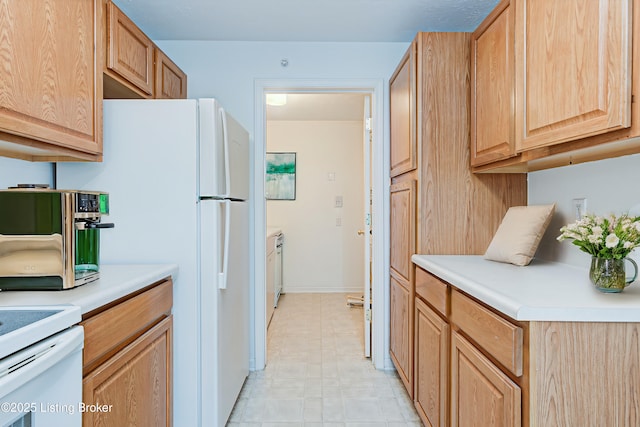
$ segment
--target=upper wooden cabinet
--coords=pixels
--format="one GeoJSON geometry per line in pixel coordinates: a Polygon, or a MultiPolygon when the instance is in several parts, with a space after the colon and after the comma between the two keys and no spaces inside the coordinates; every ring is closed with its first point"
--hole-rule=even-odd
{"type": "Polygon", "coordinates": [[[640,136],[640,109],[634,100],[640,92],[640,2],[636,0],[569,0],[565,1],[543,0],[503,0],[474,33],[473,49],[477,49],[476,63],[472,71],[472,104],[475,135],[470,149],[477,157],[471,161],[474,172],[527,172],[640,152],[640,141],[632,138],[640,136]],[[507,91],[505,81],[514,82],[510,110],[498,101],[507,91]],[[512,68],[504,66],[504,49],[513,47],[513,53],[505,59],[515,60],[512,68]],[[506,80],[493,79],[493,73],[503,72],[512,69],[506,80]],[[513,139],[505,143],[508,126],[514,126],[513,139]],[[515,152],[506,148],[513,144],[515,152]]]}
{"type": "Polygon", "coordinates": [[[100,0],[0,0],[0,26],[2,30],[0,45],[2,56],[0,71],[0,149],[0,155],[28,160],[99,160],[102,153],[102,60],[99,43],[99,31],[102,20],[102,10],[100,0]]]}
{"type": "Polygon", "coordinates": [[[108,2],[106,6],[106,64],[106,72],[110,74],[115,73],[125,85],[131,85],[147,96],[153,96],[154,84],[153,76],[154,44],[114,3],[108,2]]]}
{"type": "Polygon", "coordinates": [[[155,45],[149,37],[110,0],[103,0],[105,12],[104,27],[105,74],[104,93],[105,98],[186,98],[187,76],[167,55],[155,45]]]}
{"type": "Polygon", "coordinates": [[[162,98],[173,99],[186,98],[187,92],[186,83],[187,85],[187,78],[183,71],[163,52],[159,49],[155,47],[155,83],[154,92],[155,98],[162,98]]]}
{"type": "Polygon", "coordinates": [[[630,126],[631,96],[631,27],[630,23],[632,0],[574,0],[568,1],[546,0],[518,0],[516,4],[516,86],[517,90],[516,117],[516,147],[518,151],[555,144],[630,126]]]}
{"type": "Polygon", "coordinates": [[[390,128],[391,135],[390,140],[391,147],[390,154],[390,176],[394,177],[413,170],[417,169],[417,137],[416,122],[417,118],[416,59],[417,43],[414,39],[396,69],[390,80],[390,115],[391,119],[390,128]]]}
{"type": "Polygon", "coordinates": [[[515,156],[515,130],[514,113],[515,79],[514,27],[515,19],[514,8],[511,0],[503,0],[472,35],[471,58],[471,165],[475,166],[497,160],[515,156]]]}

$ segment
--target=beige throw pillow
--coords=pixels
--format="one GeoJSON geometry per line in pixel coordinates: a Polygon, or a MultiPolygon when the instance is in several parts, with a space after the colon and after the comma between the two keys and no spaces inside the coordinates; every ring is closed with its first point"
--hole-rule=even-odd
{"type": "Polygon", "coordinates": [[[528,265],[533,257],[544,233],[552,218],[555,208],[555,204],[551,205],[521,206],[509,208],[484,255],[485,259],[522,266],[528,265]]]}

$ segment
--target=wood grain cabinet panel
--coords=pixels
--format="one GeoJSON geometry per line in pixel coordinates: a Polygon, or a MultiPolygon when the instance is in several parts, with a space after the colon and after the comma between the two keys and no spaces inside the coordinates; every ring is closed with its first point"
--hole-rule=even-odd
{"type": "Polygon", "coordinates": [[[577,0],[567,1],[545,0],[517,0],[516,6],[516,149],[520,151],[546,146],[629,127],[631,123],[631,23],[632,0],[577,0]]]}
{"type": "Polygon", "coordinates": [[[515,55],[514,51],[515,15],[512,0],[503,0],[483,22],[472,35],[471,42],[471,165],[474,166],[515,156],[515,121],[514,117],[515,79],[515,55]]]}
{"type": "Polygon", "coordinates": [[[158,99],[184,99],[187,95],[187,75],[162,51],[156,47],[155,50],[155,75],[154,80],[155,84],[154,97],[158,99]]]}
{"type": "MultiPolygon", "coordinates": [[[[410,332],[416,316],[414,309],[417,285],[422,298],[430,298],[428,304],[444,316],[448,315],[448,293],[446,285],[437,282],[416,282],[415,271],[410,258],[415,254],[479,254],[484,252],[508,207],[526,204],[526,174],[489,174],[482,176],[474,175],[470,168],[469,137],[470,115],[469,95],[471,38],[469,33],[441,32],[422,32],[417,35],[390,79],[391,176],[390,199],[390,258],[391,286],[399,296],[401,285],[408,294],[409,300],[410,332]]],[[[408,330],[392,326],[390,331],[392,343],[403,350],[413,345],[414,335],[399,337],[408,330]],[[400,345],[403,339],[409,341],[410,345],[400,345]]],[[[411,371],[414,367],[407,367],[392,357],[411,396],[416,388],[411,381],[411,371]]],[[[403,304],[393,301],[391,311],[398,310],[403,304]]],[[[401,325],[398,311],[396,325],[401,325]]]]}
{"type": "Polygon", "coordinates": [[[531,363],[531,426],[610,426],[631,427],[640,425],[640,323],[556,322],[532,322],[530,331],[532,352],[531,363]]]}
{"type": "Polygon", "coordinates": [[[171,414],[171,399],[172,315],[162,321],[113,357],[107,362],[83,379],[83,402],[87,405],[107,405],[108,410],[101,412],[86,411],[83,415],[83,426],[109,426],[168,427],[172,425],[171,414]]]}
{"type": "Polygon", "coordinates": [[[450,303],[450,293],[449,286],[444,282],[422,269],[417,267],[415,271],[415,279],[416,295],[429,302],[429,304],[443,316],[448,316],[450,303]]]}
{"type": "Polygon", "coordinates": [[[523,329],[499,316],[475,301],[459,292],[454,290],[451,294],[451,320],[489,354],[493,357],[507,369],[517,376],[521,376],[523,372],[523,329]]]}
{"type": "Polygon", "coordinates": [[[102,153],[102,60],[100,53],[99,30],[102,19],[102,8],[99,0],[0,0],[0,27],[2,31],[0,42],[0,139],[13,143],[0,142],[0,155],[25,159],[50,161],[60,159],[98,160],[102,153]]]}
{"type": "Polygon", "coordinates": [[[408,289],[409,283],[396,278],[392,275],[390,279],[390,356],[410,396],[413,395],[413,300],[411,289],[408,289]]]}
{"type": "Polygon", "coordinates": [[[390,249],[390,267],[408,282],[413,280],[411,257],[415,252],[416,245],[415,241],[416,213],[416,181],[412,180],[392,185],[390,189],[390,240],[391,244],[390,249]]]}
{"type": "Polygon", "coordinates": [[[106,6],[107,38],[106,69],[108,73],[112,72],[133,86],[144,95],[153,97],[154,83],[154,69],[153,64],[154,56],[154,44],[113,2],[109,1],[106,6]]]}
{"type": "Polygon", "coordinates": [[[416,122],[417,118],[416,81],[416,41],[414,40],[400,62],[390,81],[390,116],[391,120],[390,127],[391,138],[390,165],[390,177],[394,177],[416,169],[417,165],[417,151],[416,122]]]}
{"type": "Polygon", "coordinates": [[[521,388],[516,384],[462,336],[453,330],[452,334],[451,397],[451,427],[466,427],[470,426],[485,427],[521,427],[521,388]]]}
{"type": "Polygon", "coordinates": [[[144,292],[95,315],[89,317],[81,323],[85,331],[85,346],[83,352],[83,362],[85,373],[94,368],[96,364],[101,362],[112,353],[123,347],[127,342],[171,311],[172,303],[172,280],[167,280],[144,292]]]}
{"type": "Polygon", "coordinates": [[[416,298],[415,305],[415,333],[414,378],[415,389],[414,394],[414,400],[417,411],[424,424],[430,427],[445,427],[449,425],[448,403],[449,399],[448,393],[449,387],[449,324],[439,316],[428,305],[416,298]]]}
{"type": "Polygon", "coordinates": [[[82,325],[85,329],[85,344],[83,352],[83,402],[87,405],[106,405],[107,411],[84,411],[83,416],[83,427],[135,426],[168,427],[172,426],[172,314],[172,280],[168,278],[152,285],[146,290],[126,296],[119,300],[84,315],[82,325]]]}

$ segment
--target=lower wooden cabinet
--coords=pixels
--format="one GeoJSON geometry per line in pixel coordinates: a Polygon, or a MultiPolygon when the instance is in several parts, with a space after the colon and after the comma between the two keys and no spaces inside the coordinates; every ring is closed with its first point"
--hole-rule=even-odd
{"type": "Polygon", "coordinates": [[[166,279],[141,292],[122,299],[114,304],[87,314],[81,323],[85,330],[85,345],[83,351],[83,403],[87,409],[83,413],[83,427],[118,427],[122,426],[151,427],[170,427],[172,423],[172,352],[173,317],[171,313],[172,303],[172,279],[166,279]]]}
{"type": "Polygon", "coordinates": [[[449,324],[425,303],[416,298],[415,305],[415,360],[414,365],[415,383],[414,400],[417,411],[424,424],[430,427],[444,427],[449,425],[448,407],[449,375],[449,324]]]}
{"type": "Polygon", "coordinates": [[[521,427],[521,389],[512,380],[468,341],[453,330],[452,335],[451,382],[451,426],[471,426],[486,427],[490,426],[511,427],[521,427]]]}
{"type": "Polygon", "coordinates": [[[518,321],[417,267],[416,280],[414,353],[413,378],[415,384],[414,403],[425,426],[488,427],[640,426],[640,322],[572,321],[518,321]]]}
{"type": "Polygon", "coordinates": [[[414,330],[414,378],[415,390],[413,398],[416,409],[424,425],[430,427],[520,427],[523,421],[521,384],[527,384],[522,369],[524,331],[520,325],[511,322],[422,269],[416,268],[416,288],[414,330]]]}
{"type": "Polygon", "coordinates": [[[390,279],[390,328],[392,332],[390,338],[390,355],[399,375],[410,395],[413,387],[413,335],[412,331],[413,319],[413,301],[410,290],[405,287],[401,282],[392,275],[390,279]]]}
{"type": "Polygon", "coordinates": [[[171,378],[172,316],[169,316],[125,348],[83,379],[83,401],[85,405],[95,405],[103,411],[86,411],[83,415],[83,426],[142,426],[155,427],[171,425],[171,378]]]}

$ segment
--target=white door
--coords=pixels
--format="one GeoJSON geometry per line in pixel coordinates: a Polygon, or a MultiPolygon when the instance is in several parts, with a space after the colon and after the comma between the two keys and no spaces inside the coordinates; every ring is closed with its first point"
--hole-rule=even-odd
{"type": "Polygon", "coordinates": [[[363,302],[364,324],[364,353],[367,358],[371,357],[371,324],[372,319],[371,300],[371,287],[372,283],[371,278],[371,232],[372,228],[371,207],[372,203],[371,172],[371,119],[370,96],[364,96],[364,126],[363,143],[364,165],[364,250],[364,295],[363,302]]]}

